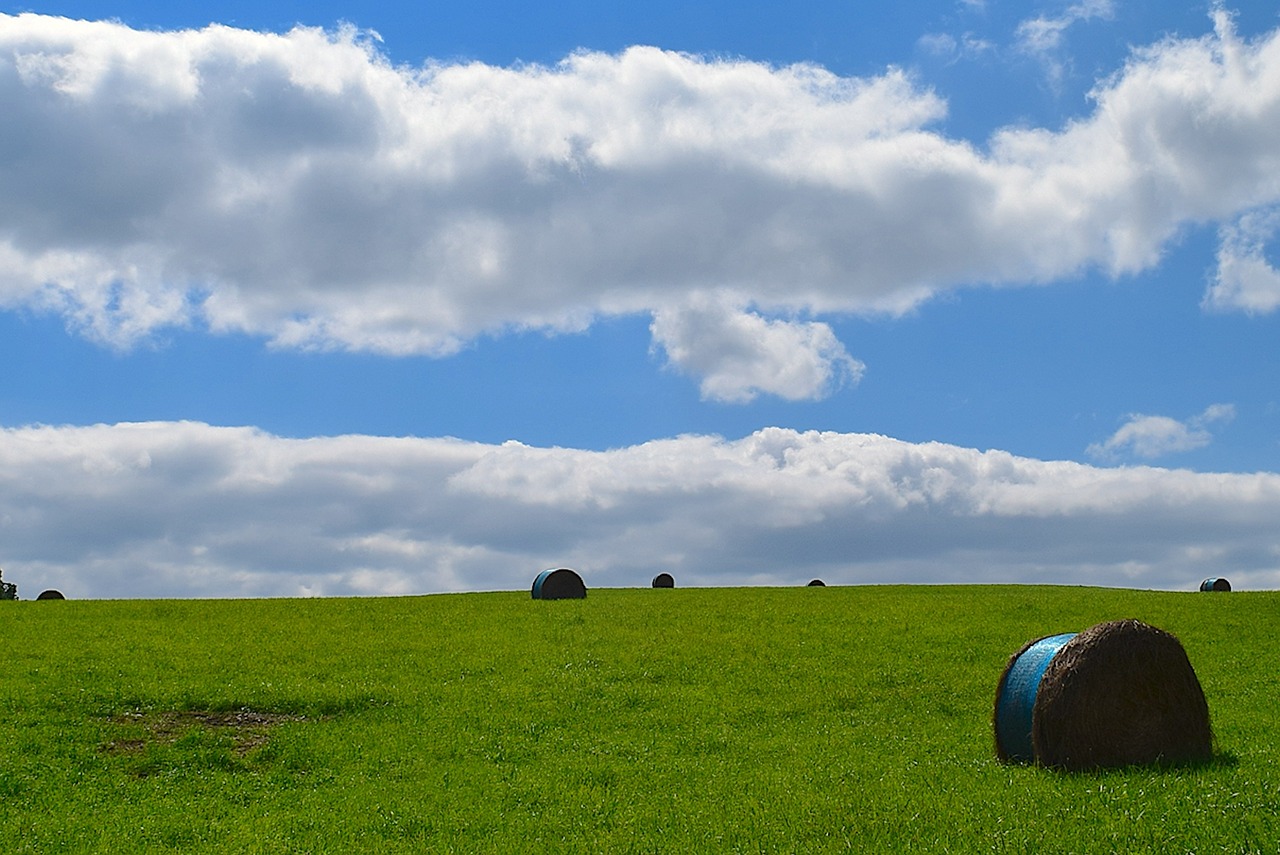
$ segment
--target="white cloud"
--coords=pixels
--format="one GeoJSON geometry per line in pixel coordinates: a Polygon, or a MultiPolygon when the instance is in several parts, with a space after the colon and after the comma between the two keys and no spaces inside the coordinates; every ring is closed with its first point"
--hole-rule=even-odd
{"type": "Polygon", "coordinates": [[[1056,88],[1061,85],[1069,67],[1069,61],[1062,56],[1062,46],[1067,30],[1077,23],[1086,22],[1096,19],[1111,20],[1114,16],[1114,0],[1085,0],[1080,3],[1069,5],[1059,16],[1042,16],[1025,20],[1016,28],[1017,50],[1034,57],[1044,66],[1050,84],[1056,88]]]}
{"type": "Polygon", "coordinates": [[[1237,220],[1220,228],[1216,273],[1205,296],[1204,305],[1209,308],[1224,310],[1240,309],[1254,313],[1270,313],[1280,306],[1280,274],[1267,258],[1265,249],[1280,227],[1280,208],[1271,207],[1241,215],[1237,220]]]}
{"type": "Polygon", "coordinates": [[[1190,589],[1207,576],[1227,575],[1238,587],[1280,587],[1280,474],[1206,474],[1141,467],[1103,468],[875,436],[765,429],[737,441],[691,435],[604,452],[429,439],[353,436],[289,440],[247,428],[219,428],[197,423],[143,423],[82,427],[34,427],[0,430],[0,529],[6,580],[18,583],[24,598],[52,586],[73,597],[236,596],[398,594],[461,590],[526,590],[538,571],[554,564],[576,567],[592,586],[644,586],[659,571],[673,572],[681,585],[802,584],[816,575],[833,584],[876,582],[1044,582],[1190,589]]]}
{"type": "MultiPolygon", "coordinates": [[[[153,32],[27,14],[0,18],[0,307],[59,311],[76,330],[124,348],[172,324],[267,336],[276,346],[445,355],[479,335],[511,329],[577,330],[603,315],[650,313],[674,363],[701,375],[705,395],[733,398],[775,392],[792,363],[815,379],[822,366],[851,365],[819,319],[804,325],[739,313],[719,326],[764,334],[753,359],[736,366],[688,349],[673,329],[704,322],[699,306],[721,292],[781,317],[906,310],[938,292],[971,284],[1049,282],[1094,266],[1116,275],[1151,267],[1184,223],[1226,220],[1280,201],[1280,32],[1243,44],[1219,9],[1216,35],[1163,42],[1135,53],[1122,71],[1095,91],[1096,111],[1062,129],[1006,128],[984,150],[930,129],[947,111],[942,99],[898,69],[867,79],[840,78],[820,68],[706,59],[639,46],[615,55],[579,52],[555,67],[497,68],[479,63],[394,67],[357,31],[263,34],[216,26],[197,31],[153,32]],[[797,350],[793,358],[778,355],[780,341],[797,350]]],[[[1103,16],[1107,3],[1072,6],[1074,19],[1103,16]]]]}
{"type": "Polygon", "coordinates": [[[1095,19],[1110,20],[1114,17],[1114,0],[1084,0],[1084,2],[1070,5],[1059,16],[1042,16],[1020,22],[1016,32],[1020,49],[1033,54],[1047,54],[1057,50],[1061,45],[1065,31],[1075,24],[1095,19]]]}
{"type": "Polygon", "coordinates": [[[1136,414],[1129,416],[1125,424],[1104,442],[1089,446],[1088,453],[1096,458],[1114,460],[1127,453],[1146,459],[1193,450],[1208,445],[1213,437],[1210,427],[1217,423],[1228,423],[1235,418],[1235,407],[1229,404],[1214,404],[1202,413],[1184,422],[1168,417],[1136,414]]]}
{"type": "Polygon", "coordinates": [[[865,366],[850,357],[827,324],[770,319],[744,310],[724,298],[702,299],[681,306],[657,311],[651,328],[654,342],[662,347],[673,366],[701,378],[702,398],[730,402],[747,402],[763,392],[790,400],[820,399],[845,382],[858,383],[865,366]]]}
{"type": "Polygon", "coordinates": [[[947,33],[931,33],[918,38],[917,47],[924,52],[949,62],[954,62],[964,59],[973,59],[996,50],[994,43],[967,32],[958,37],[947,33]]]}

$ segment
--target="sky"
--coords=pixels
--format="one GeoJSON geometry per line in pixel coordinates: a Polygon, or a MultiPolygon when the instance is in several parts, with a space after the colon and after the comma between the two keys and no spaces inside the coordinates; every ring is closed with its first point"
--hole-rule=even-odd
{"type": "Polygon", "coordinates": [[[52,587],[73,598],[399,595],[526,588],[544,567],[573,566],[591,587],[637,587],[668,571],[679,586],[920,583],[1055,583],[1188,590],[1221,575],[1238,588],[1280,588],[1280,35],[1275,6],[1259,2],[913,0],[897,3],[480,3],[0,2],[0,567],[24,599],[52,587]]]}

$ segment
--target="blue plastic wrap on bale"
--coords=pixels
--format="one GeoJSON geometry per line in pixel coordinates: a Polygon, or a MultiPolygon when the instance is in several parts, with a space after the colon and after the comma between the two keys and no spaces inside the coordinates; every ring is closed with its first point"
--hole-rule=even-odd
{"type": "Polygon", "coordinates": [[[1205,579],[1201,584],[1200,589],[1201,592],[1231,592],[1231,587],[1229,581],[1223,577],[1205,579]]]}
{"type": "Polygon", "coordinates": [[[1027,647],[1009,669],[999,695],[996,717],[997,738],[1008,760],[1018,762],[1031,762],[1035,759],[1032,738],[1033,713],[1040,683],[1049,665],[1059,651],[1077,633],[1066,633],[1040,639],[1027,647]]]}

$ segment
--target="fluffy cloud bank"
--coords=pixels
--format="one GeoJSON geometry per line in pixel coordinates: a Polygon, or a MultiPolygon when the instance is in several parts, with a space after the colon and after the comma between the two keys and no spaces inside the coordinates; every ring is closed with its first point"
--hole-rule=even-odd
{"type": "Polygon", "coordinates": [[[1150,468],[1097,468],[1068,462],[1045,462],[933,443],[911,444],[879,436],[763,430],[736,441],[693,435],[604,452],[432,439],[353,436],[289,440],[247,428],[221,428],[198,423],[141,423],[84,427],[32,427],[0,431],[0,561],[25,598],[53,586],[74,597],[343,595],[527,588],[538,571],[558,564],[576,567],[593,586],[645,586],[656,572],[671,571],[681,585],[803,584],[816,575],[831,583],[930,582],[1040,582],[1190,589],[1206,576],[1226,576],[1239,587],[1280,586],[1280,474],[1206,474],[1150,468]]]}
{"type": "MultiPolygon", "coordinates": [[[[0,14],[0,307],[35,307],[60,313],[83,333],[122,347],[174,324],[263,335],[278,345],[445,355],[479,334],[517,328],[570,331],[608,314],[653,313],[656,344],[677,367],[697,377],[706,396],[738,401],[786,387],[819,397],[837,377],[856,380],[858,365],[821,322],[795,319],[826,312],[902,311],[942,290],[973,283],[1047,282],[1095,266],[1117,275],[1156,264],[1164,246],[1187,222],[1231,222],[1280,200],[1280,31],[1243,43],[1219,9],[1215,34],[1146,47],[1094,93],[1096,109],[1063,129],[1007,128],[981,147],[934,130],[947,105],[900,70],[865,79],[841,78],[813,65],[778,67],[635,47],[619,54],[577,53],[555,66],[494,67],[478,63],[395,67],[360,32],[299,29],[280,36],[213,26],[198,31],[142,32],[114,23],[0,14]],[[733,308],[712,319],[721,344],[691,347],[683,332],[708,321],[706,305],[733,308]],[[768,342],[744,356],[733,330],[762,329],[768,342]]],[[[1254,224],[1228,231],[1217,304],[1274,309],[1272,276],[1231,267],[1229,259],[1260,257],[1254,224]]],[[[1093,1],[1072,13],[1087,18],[1110,5],[1093,1]]]]}

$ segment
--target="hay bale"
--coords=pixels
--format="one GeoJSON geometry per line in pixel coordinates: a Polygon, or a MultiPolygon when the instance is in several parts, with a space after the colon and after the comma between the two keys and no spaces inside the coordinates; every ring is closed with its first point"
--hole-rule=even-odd
{"type": "Polygon", "coordinates": [[[1037,701],[1033,735],[1037,758],[1044,765],[1072,770],[1145,764],[1209,761],[1212,755],[1212,738],[1207,701],[1185,651],[1176,636],[1134,619],[1100,624],[1081,633],[1065,645],[1046,670],[1037,701]]]}
{"type": "Polygon", "coordinates": [[[1033,760],[1041,765],[1071,771],[1139,765],[1203,762],[1212,758],[1212,738],[1207,703],[1198,680],[1182,646],[1174,635],[1133,619],[1099,624],[1075,635],[1053,636],[1029,644],[1009,662],[998,689],[996,718],[997,754],[1003,760],[1033,760]],[[1016,711],[1003,705],[1032,697],[1030,722],[1031,758],[1026,757],[1024,746],[1001,729],[1001,715],[1012,720],[1016,711]],[[1030,654],[1030,662],[1020,666],[1020,659],[1030,654]]]}
{"type": "Polygon", "coordinates": [[[819,586],[817,587],[825,586],[825,583],[820,579],[816,578],[807,583],[807,586],[813,587],[814,586],[819,586]]]}
{"type": "Polygon", "coordinates": [[[53,589],[49,589],[41,592],[36,599],[39,600],[64,600],[65,598],[61,592],[53,589]]]}
{"type": "Polygon", "coordinates": [[[1200,592],[1231,592],[1231,585],[1227,579],[1218,577],[1220,578],[1210,578],[1206,579],[1201,583],[1200,592]]]}
{"type": "Polygon", "coordinates": [[[674,588],[675,584],[673,576],[669,573],[663,572],[655,576],[652,581],[652,588],[674,588]]]}
{"type": "Polygon", "coordinates": [[[532,586],[532,598],[548,600],[555,599],[581,599],[586,597],[586,587],[581,577],[573,570],[566,568],[545,570],[536,577],[532,586]]]}

